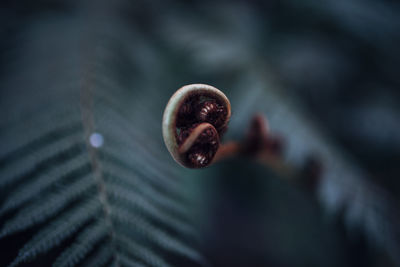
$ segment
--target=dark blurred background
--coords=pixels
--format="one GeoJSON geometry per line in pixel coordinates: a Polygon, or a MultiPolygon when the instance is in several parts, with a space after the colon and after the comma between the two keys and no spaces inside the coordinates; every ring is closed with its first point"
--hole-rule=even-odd
{"type": "MultiPolygon", "coordinates": [[[[163,78],[163,82],[153,81],[152,86],[161,91],[164,83],[170,91],[186,83],[199,82],[210,83],[224,90],[247,70],[266,74],[264,78],[288,95],[321,132],[335,142],[335,146],[345,151],[368,175],[368,180],[384,190],[397,206],[400,184],[400,2],[391,0],[329,0],[206,1],[119,1],[116,5],[106,1],[41,1],[2,1],[0,5],[0,79],[5,81],[10,72],[18,73],[19,64],[10,60],[24,49],[24,42],[32,42],[43,37],[30,31],[30,25],[43,21],[44,27],[49,27],[48,18],[94,13],[99,8],[102,21],[102,6],[111,5],[110,10],[123,19],[127,28],[138,33],[133,40],[143,60],[136,66],[139,79],[146,81],[163,78]],[[162,72],[161,67],[176,76],[160,75],[151,76],[151,72],[162,72]],[[161,58],[169,63],[159,67],[157,58],[161,58]]],[[[271,174],[266,187],[263,167],[244,159],[235,159],[220,164],[219,169],[205,170],[200,176],[209,172],[221,177],[217,181],[207,182],[213,207],[208,210],[210,217],[206,228],[204,252],[213,266],[395,266],[387,253],[371,244],[365,234],[350,232],[340,214],[328,219],[313,193],[285,183],[271,174]],[[315,223],[314,231],[298,232],[296,227],[302,230],[315,223]],[[304,218],[297,221],[291,220],[296,216],[304,218]],[[335,252],[326,250],[337,248],[335,252]]],[[[252,79],[242,89],[252,95],[252,79]]],[[[121,77],[131,75],[121,68],[121,77]]],[[[1,91],[8,90],[4,81],[1,91]]],[[[101,27],[107,24],[107,15],[101,27]]],[[[281,104],[291,106],[292,101],[281,104]]]]}
{"type": "MultiPolygon", "coordinates": [[[[247,60],[253,56],[267,65],[275,80],[298,99],[324,129],[351,153],[358,158],[373,176],[380,177],[375,179],[394,191],[398,186],[397,180],[400,145],[399,104],[400,22],[399,15],[400,9],[398,1],[361,1],[357,0],[299,1],[290,0],[278,1],[125,1],[130,8],[125,10],[125,14],[133,23],[133,27],[143,31],[144,37],[154,38],[153,42],[174,42],[175,35],[190,42],[186,50],[179,51],[183,57],[188,53],[210,49],[207,55],[196,55],[211,61],[226,57],[225,68],[233,68],[240,64],[244,67],[252,68],[258,64],[247,60]],[[159,21],[171,23],[160,28],[159,21]],[[196,45],[195,35],[202,38],[196,45]],[[213,49],[215,44],[221,45],[217,49],[213,49]],[[171,34],[167,38],[163,34],[171,34]]],[[[78,1],[42,1],[2,1],[1,8],[2,35],[1,74],[7,75],[10,53],[14,52],[13,43],[30,20],[41,16],[73,13],[75,8],[82,4],[78,1]]],[[[183,62],[182,58],[177,58],[176,64],[183,62]]]]}

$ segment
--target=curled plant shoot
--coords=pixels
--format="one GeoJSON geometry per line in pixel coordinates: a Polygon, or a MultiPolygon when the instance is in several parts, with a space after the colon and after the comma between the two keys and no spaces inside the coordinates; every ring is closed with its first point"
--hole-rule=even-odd
{"type": "Polygon", "coordinates": [[[223,92],[212,86],[203,84],[193,84],[184,86],[174,93],[167,105],[164,112],[162,127],[164,141],[173,158],[181,165],[188,168],[202,168],[227,157],[242,155],[247,156],[274,170],[282,176],[289,179],[309,177],[317,181],[320,175],[320,167],[317,161],[307,161],[304,166],[296,168],[284,162],[282,158],[284,143],[281,137],[270,133],[267,120],[263,115],[257,114],[252,117],[244,139],[239,142],[231,141],[221,144],[222,136],[227,130],[231,112],[230,102],[223,92]]]}
{"type": "Polygon", "coordinates": [[[190,168],[200,168],[208,166],[212,162],[214,157],[220,146],[220,140],[222,136],[227,129],[227,125],[231,114],[231,109],[229,100],[221,91],[212,86],[201,84],[192,84],[180,88],[170,99],[166,107],[163,118],[163,135],[166,146],[174,159],[183,166],[190,168]]]}

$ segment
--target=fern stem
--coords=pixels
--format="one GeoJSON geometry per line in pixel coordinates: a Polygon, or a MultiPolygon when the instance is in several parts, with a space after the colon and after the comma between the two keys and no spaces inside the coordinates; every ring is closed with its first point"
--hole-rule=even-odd
{"type": "MultiPolygon", "coordinates": [[[[116,236],[111,217],[110,205],[108,199],[104,176],[102,171],[97,149],[90,144],[90,136],[94,131],[95,126],[93,112],[93,89],[94,83],[90,76],[93,66],[89,62],[86,66],[81,86],[80,101],[80,106],[86,146],[88,151],[90,161],[98,191],[99,200],[101,204],[107,227],[109,230],[109,234],[112,246],[114,251],[114,255],[116,266],[120,266],[120,262],[117,251],[116,243],[116,236]]],[[[89,48],[87,51],[91,51],[89,48]]]]}

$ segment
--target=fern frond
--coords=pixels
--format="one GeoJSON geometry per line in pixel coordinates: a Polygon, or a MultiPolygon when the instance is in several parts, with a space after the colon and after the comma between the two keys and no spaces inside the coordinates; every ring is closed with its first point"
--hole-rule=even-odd
{"type": "Polygon", "coordinates": [[[135,258],[139,260],[145,264],[149,266],[163,266],[167,267],[170,266],[166,261],[150,250],[145,248],[145,247],[137,244],[132,240],[124,236],[124,233],[122,233],[118,235],[117,240],[119,245],[119,249],[125,254],[129,257],[135,258]]]}
{"type": "Polygon", "coordinates": [[[142,195],[139,193],[134,194],[129,190],[122,186],[109,184],[108,189],[108,193],[112,201],[113,199],[122,203],[126,205],[131,210],[136,210],[141,213],[146,215],[146,217],[150,218],[168,226],[172,229],[175,229],[180,232],[186,236],[193,238],[197,236],[197,235],[193,227],[182,221],[170,215],[147,200],[144,195],[142,195]]]}
{"type": "MultiPolygon", "coordinates": [[[[344,213],[345,224],[349,229],[362,228],[365,236],[375,245],[380,246],[391,254],[398,264],[400,263],[400,237],[398,228],[400,215],[398,203],[395,199],[387,199],[387,192],[377,191],[375,186],[366,173],[359,168],[358,164],[327,137],[321,131],[313,121],[313,115],[306,112],[300,102],[279,84],[275,80],[276,73],[270,70],[277,66],[271,65],[270,59],[266,57],[260,60],[258,54],[242,54],[245,50],[240,46],[249,47],[258,39],[247,39],[243,36],[259,36],[263,34],[254,27],[245,27],[237,25],[235,16],[221,16],[219,12],[225,12],[226,6],[221,5],[218,12],[206,12],[211,21],[215,20],[222,21],[231,27],[213,31],[207,30],[206,22],[201,23],[191,16],[181,16],[168,17],[161,23],[164,35],[173,49],[188,51],[191,64],[196,64],[196,69],[206,69],[207,75],[223,76],[238,72],[241,73],[240,78],[227,82],[230,88],[231,104],[235,109],[235,113],[230,122],[228,135],[238,137],[244,123],[253,113],[260,112],[267,116],[271,132],[276,132],[283,136],[287,144],[285,152],[284,161],[301,167],[307,155],[316,155],[323,165],[323,174],[319,185],[316,190],[318,199],[324,206],[329,214],[339,214],[344,213]],[[235,40],[235,46],[231,45],[226,49],[225,40],[235,40]],[[232,61],[238,58],[246,62],[232,61]],[[236,70],[232,72],[226,69],[230,67],[236,70]],[[245,33],[243,28],[250,32],[245,33]],[[251,35],[250,30],[255,30],[251,35]]],[[[305,5],[315,11],[333,15],[337,23],[341,25],[338,9],[351,13],[358,12],[363,16],[376,19],[383,25],[393,23],[391,27],[378,27],[373,22],[370,26],[379,31],[386,29],[389,36],[393,27],[399,28],[397,21],[392,17],[395,13],[387,13],[371,12],[370,6],[378,7],[382,10],[386,9],[380,4],[362,7],[358,0],[344,3],[331,2],[329,8],[324,8],[320,5],[305,5]],[[355,5],[355,8],[344,8],[345,5],[355,5]],[[383,19],[383,14],[387,14],[391,19],[383,19]]],[[[373,38],[371,34],[364,35],[359,23],[353,23],[351,30],[367,39],[373,38]]],[[[233,6],[231,12],[236,13],[239,6],[233,6]]],[[[251,13],[252,17],[257,17],[256,13],[251,13]]],[[[288,1],[291,6],[295,1],[288,1]]],[[[250,19],[249,23],[255,22],[250,19]]]]}
{"type": "MultiPolygon", "coordinates": [[[[31,240],[26,243],[20,250],[17,257],[9,266],[16,266],[23,262],[33,259],[36,255],[44,253],[54,247],[58,245],[68,237],[79,231],[82,226],[101,212],[101,204],[95,199],[90,199],[83,203],[82,203],[76,208],[64,213],[52,221],[48,225],[33,236],[31,240]]],[[[10,233],[7,232],[3,232],[2,236],[10,233]]]]}
{"type": "MultiPolygon", "coordinates": [[[[73,136],[71,141],[70,137],[45,144],[38,144],[42,147],[38,149],[33,146],[34,151],[32,153],[29,148],[22,148],[20,153],[19,151],[14,152],[18,157],[18,161],[11,162],[6,165],[8,160],[4,160],[4,168],[0,171],[2,178],[0,181],[0,188],[17,182],[27,177],[33,176],[38,169],[45,168],[46,166],[50,167],[59,160],[69,156],[73,158],[78,151],[79,142],[82,148],[82,138],[81,134],[73,136]],[[20,168],[21,164],[27,168],[20,168]]],[[[10,155],[11,159],[14,155],[10,155]]],[[[46,139],[42,141],[46,142],[46,139]]]]}
{"type": "Polygon", "coordinates": [[[113,218],[122,224],[130,227],[134,227],[136,231],[137,231],[149,240],[166,250],[181,255],[197,262],[205,262],[204,258],[196,251],[192,248],[182,243],[177,239],[171,236],[165,232],[155,227],[141,217],[137,215],[133,215],[128,212],[120,207],[114,207],[111,214],[113,218]]]}
{"type": "Polygon", "coordinates": [[[111,157],[117,158],[123,161],[129,160],[129,164],[126,164],[131,170],[133,165],[137,166],[141,166],[141,168],[135,168],[135,171],[139,173],[141,177],[146,177],[147,182],[162,190],[166,191],[170,195],[175,197],[181,199],[188,201],[190,198],[186,195],[187,193],[181,190],[183,185],[173,178],[176,177],[181,177],[170,170],[166,167],[162,167],[161,165],[166,163],[160,163],[161,159],[159,158],[153,158],[148,152],[141,154],[145,148],[141,148],[140,145],[134,146],[129,150],[126,145],[120,144],[118,146],[113,143],[113,146],[103,148],[103,153],[107,154],[111,157]],[[152,166],[157,166],[157,168],[153,168],[152,166]]]}
{"type": "Polygon", "coordinates": [[[78,176],[78,180],[67,186],[66,187],[62,186],[57,191],[42,195],[39,200],[30,201],[30,203],[26,205],[20,210],[3,225],[0,231],[0,236],[3,236],[3,232],[10,234],[24,230],[32,226],[45,221],[63,210],[66,206],[86,193],[91,189],[95,188],[95,184],[93,179],[90,175],[86,175],[82,177],[78,176]]]}
{"type": "MultiPolygon", "coordinates": [[[[135,57],[141,57],[132,45],[137,41],[132,35],[136,31],[115,13],[102,4],[120,8],[121,3],[102,3],[97,6],[104,11],[109,20],[106,24],[95,15],[84,16],[87,6],[78,4],[73,7],[77,12],[55,16],[46,13],[34,18],[19,32],[25,41],[18,44],[11,69],[15,71],[1,83],[13,91],[0,91],[0,111],[7,111],[7,116],[0,120],[0,191],[5,194],[1,198],[0,214],[5,220],[0,231],[0,239],[25,230],[38,228],[34,235],[23,246],[10,266],[16,266],[56,247],[62,246],[56,265],[84,263],[89,265],[106,264],[110,261],[117,266],[133,264],[137,260],[117,250],[120,245],[115,236],[118,231],[115,226],[114,209],[125,209],[130,216],[145,214],[148,220],[158,223],[149,229],[163,233],[165,228],[181,235],[174,239],[185,239],[184,235],[195,236],[195,229],[189,225],[194,223],[181,217],[193,218],[190,208],[192,195],[186,193],[185,186],[180,179],[181,172],[175,170],[172,162],[163,163],[165,159],[170,159],[166,152],[158,150],[163,140],[149,138],[147,133],[160,130],[157,114],[152,111],[147,124],[141,124],[138,112],[149,110],[143,103],[156,96],[154,101],[161,104],[165,100],[159,97],[154,89],[142,95],[131,89],[138,86],[135,78],[131,76],[135,68],[135,57]],[[102,156],[110,150],[117,161],[126,163],[126,169],[118,167],[111,170],[102,156]],[[105,143],[100,149],[91,145],[90,136],[96,131],[104,137],[105,143]],[[94,226],[93,222],[103,221],[108,227],[94,226]],[[128,76],[121,76],[121,71],[126,67],[128,76]],[[139,104],[137,110],[131,104],[135,103],[139,104]],[[78,25],[88,25],[84,30],[78,25]],[[110,173],[120,178],[111,178],[110,173]],[[30,97],[19,97],[25,94],[30,97]],[[144,127],[145,133],[139,127],[144,127]]],[[[139,251],[145,252],[159,262],[172,250],[165,249],[160,256],[130,233],[128,241],[135,242],[139,251]]]]}
{"type": "Polygon", "coordinates": [[[113,248],[107,241],[103,241],[107,244],[100,244],[98,248],[95,248],[95,249],[94,253],[90,254],[82,265],[85,266],[93,267],[97,267],[104,266],[112,260],[114,255],[115,255],[113,248]]]}
{"type": "MultiPolygon", "coordinates": [[[[264,47],[260,48],[261,41],[274,33],[272,27],[264,33],[264,24],[257,22],[258,13],[252,12],[237,18],[246,8],[236,3],[214,5],[202,8],[202,17],[188,11],[186,5],[166,3],[174,7],[160,13],[157,5],[149,5],[144,1],[59,1],[41,1],[35,8],[9,6],[17,18],[9,20],[9,13],[0,9],[1,37],[6,42],[0,44],[0,205],[0,243],[18,235],[19,253],[10,266],[16,266],[35,259],[37,255],[46,256],[59,248],[55,265],[114,266],[172,266],[175,259],[184,259],[199,265],[208,264],[197,247],[197,237],[208,236],[195,227],[214,214],[202,206],[209,193],[208,181],[217,180],[226,175],[226,169],[217,166],[198,172],[186,171],[177,166],[166,150],[161,135],[161,120],[163,109],[174,90],[185,83],[196,81],[209,82],[224,90],[231,100],[234,112],[228,135],[241,138],[244,125],[254,112],[266,113],[272,131],[280,133],[288,141],[285,161],[300,167],[307,155],[318,154],[326,168],[316,191],[320,200],[331,214],[342,210],[348,227],[362,227],[372,242],[380,244],[396,257],[399,253],[398,211],[384,193],[378,192],[355,163],[319,132],[309,115],[275,83],[268,56],[264,57],[264,47]],[[104,142],[97,146],[89,138],[95,133],[102,136],[104,142]],[[19,239],[18,234],[30,229],[28,241],[19,239]],[[152,18],[152,26],[147,25],[148,16],[152,18]],[[197,195],[198,191],[206,196],[203,200],[197,195]],[[25,19],[20,13],[30,13],[25,19]]],[[[378,20],[380,25],[394,29],[393,24],[378,20]]],[[[282,5],[302,5],[290,0],[282,5]]],[[[316,9],[329,13],[323,6],[316,9]]],[[[372,40],[363,34],[362,38],[372,40]]]]}
{"type": "MultiPolygon", "coordinates": [[[[68,111],[63,111],[62,114],[56,114],[51,113],[51,116],[42,116],[30,118],[28,121],[19,121],[15,128],[9,126],[5,126],[5,132],[0,132],[0,138],[5,141],[1,145],[0,167],[11,168],[12,164],[17,160],[24,160],[29,164],[38,156],[47,154],[52,151],[55,151],[54,147],[54,143],[66,143],[65,137],[76,138],[76,141],[82,141],[81,134],[81,125],[76,122],[68,122],[67,117],[68,111]],[[38,125],[41,120],[48,121],[52,121],[48,129],[43,130],[43,128],[38,125]],[[27,123],[38,126],[25,129],[27,123]],[[54,118],[60,119],[53,123],[54,118]],[[31,122],[36,119],[37,121],[31,122]],[[30,159],[25,159],[26,157],[30,159]]],[[[67,145],[71,143],[68,142],[67,145]]]]}
{"type": "Polygon", "coordinates": [[[146,181],[147,174],[143,174],[143,172],[139,170],[133,168],[122,159],[112,157],[108,154],[103,154],[103,163],[106,168],[105,169],[106,179],[109,179],[110,181],[114,181],[124,186],[130,186],[133,190],[141,192],[149,196],[149,199],[162,207],[173,211],[178,213],[183,216],[188,213],[187,210],[187,203],[183,202],[180,198],[175,196],[159,187],[154,185],[146,181]]]}
{"type": "MultiPolygon", "coordinates": [[[[133,258],[129,257],[130,256],[121,255],[119,258],[119,262],[120,262],[122,266],[131,267],[144,267],[147,266],[139,262],[133,258]]],[[[111,266],[115,266],[117,265],[113,265],[111,266]]]]}
{"type": "Polygon", "coordinates": [[[94,247],[100,241],[106,237],[108,233],[107,226],[103,220],[98,220],[92,224],[88,226],[80,233],[78,235],[76,239],[56,260],[53,266],[58,267],[70,266],[74,266],[81,262],[86,256],[94,247]]]}
{"type": "Polygon", "coordinates": [[[39,174],[38,177],[30,176],[30,180],[18,187],[8,195],[8,197],[5,201],[0,210],[0,215],[12,209],[14,209],[25,203],[44,191],[57,182],[68,180],[69,178],[78,176],[79,177],[83,176],[89,173],[90,169],[87,161],[87,157],[85,154],[81,154],[80,146],[74,146],[72,151],[64,151],[60,153],[55,157],[48,159],[53,162],[49,165],[50,170],[44,171],[39,174]],[[58,162],[64,159],[64,162],[54,165],[54,161],[58,162]]]}

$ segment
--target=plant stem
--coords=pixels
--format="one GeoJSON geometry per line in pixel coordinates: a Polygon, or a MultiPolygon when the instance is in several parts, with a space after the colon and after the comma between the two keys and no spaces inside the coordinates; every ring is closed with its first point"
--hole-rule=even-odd
{"type": "Polygon", "coordinates": [[[253,159],[269,169],[270,169],[286,180],[299,182],[305,184],[312,189],[314,189],[321,175],[321,165],[318,159],[310,156],[305,162],[304,166],[298,167],[285,162],[282,156],[283,148],[283,142],[280,137],[271,135],[269,131],[267,122],[264,116],[257,114],[252,119],[244,140],[240,142],[234,141],[230,141],[221,145],[216,154],[213,161],[216,162],[228,158],[238,156],[246,156],[253,159]]]}

